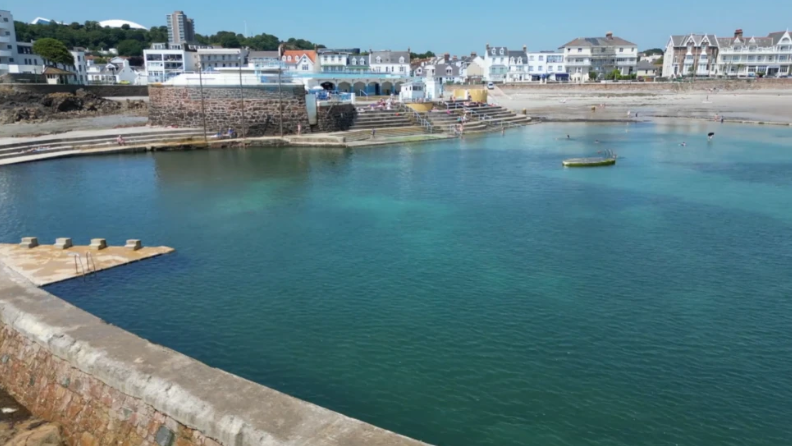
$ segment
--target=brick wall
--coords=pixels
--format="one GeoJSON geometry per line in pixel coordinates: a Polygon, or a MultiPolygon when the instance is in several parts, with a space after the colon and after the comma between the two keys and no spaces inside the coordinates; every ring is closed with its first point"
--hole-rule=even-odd
{"type": "MultiPolygon", "coordinates": [[[[303,129],[309,129],[304,87],[300,85],[283,85],[279,93],[278,86],[266,86],[246,87],[241,90],[237,87],[203,87],[203,98],[207,129],[212,133],[231,128],[242,134],[247,126],[247,136],[278,135],[280,131],[281,113],[278,107],[282,104],[283,128],[284,134],[296,134],[298,124],[302,124],[303,129]]],[[[149,122],[153,125],[188,127],[198,128],[203,126],[203,117],[201,95],[201,89],[197,87],[175,86],[150,86],[149,91],[149,122]]]]}
{"type": "Polygon", "coordinates": [[[105,384],[92,376],[82,372],[4,324],[0,323],[0,385],[32,413],[41,418],[62,425],[64,439],[68,445],[91,446],[102,445],[171,446],[219,446],[217,442],[179,423],[140,400],[129,396],[105,384]]]}

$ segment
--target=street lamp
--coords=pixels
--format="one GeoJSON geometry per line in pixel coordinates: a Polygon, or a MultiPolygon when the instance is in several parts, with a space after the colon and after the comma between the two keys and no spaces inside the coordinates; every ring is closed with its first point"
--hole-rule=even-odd
{"type": "Polygon", "coordinates": [[[207,127],[206,122],[205,107],[203,90],[202,77],[202,63],[198,62],[197,66],[199,70],[199,84],[201,100],[201,106],[203,125],[204,141],[208,146],[207,127]]]}
{"type": "Polygon", "coordinates": [[[247,134],[247,124],[245,114],[244,96],[242,74],[242,66],[244,59],[243,55],[242,50],[240,50],[239,57],[239,71],[240,93],[240,102],[242,122],[243,130],[242,128],[242,133],[243,139],[247,134]]]}

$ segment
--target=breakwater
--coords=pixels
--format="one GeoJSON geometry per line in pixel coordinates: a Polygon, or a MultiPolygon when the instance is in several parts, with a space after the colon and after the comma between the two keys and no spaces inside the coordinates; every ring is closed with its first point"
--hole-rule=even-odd
{"type": "Polygon", "coordinates": [[[113,444],[173,446],[262,445],[391,445],[418,446],[422,443],[308,403],[211,367],[169,349],[149,342],[97,318],[32,285],[0,263],[0,385],[35,415],[61,424],[67,444],[80,446],[113,444]]]}

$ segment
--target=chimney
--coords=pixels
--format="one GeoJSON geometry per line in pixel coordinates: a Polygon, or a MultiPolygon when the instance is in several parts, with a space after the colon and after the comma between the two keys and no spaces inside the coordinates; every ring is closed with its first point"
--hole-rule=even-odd
{"type": "Polygon", "coordinates": [[[606,34],[606,38],[608,39],[612,39],[613,37],[613,33],[611,32],[607,32],[606,34]]]}
{"type": "Polygon", "coordinates": [[[523,45],[523,52],[527,52],[527,45],[523,45]]]}
{"type": "Polygon", "coordinates": [[[490,46],[488,42],[486,45],[486,50],[489,50],[490,48],[490,46]]]}
{"type": "Polygon", "coordinates": [[[282,42],[278,47],[278,51],[279,57],[283,57],[284,45],[282,42]]]}
{"type": "Polygon", "coordinates": [[[409,47],[408,46],[407,51],[408,54],[411,53],[411,48],[409,47]]]}
{"type": "Polygon", "coordinates": [[[443,58],[446,63],[448,62],[450,58],[450,54],[449,53],[445,53],[443,56],[443,58]]]}
{"type": "Polygon", "coordinates": [[[743,36],[743,30],[741,29],[736,29],[734,33],[734,38],[742,38],[743,36]]]}
{"type": "Polygon", "coordinates": [[[470,55],[471,58],[473,58],[477,57],[477,53],[475,52],[471,52],[470,55]]]}

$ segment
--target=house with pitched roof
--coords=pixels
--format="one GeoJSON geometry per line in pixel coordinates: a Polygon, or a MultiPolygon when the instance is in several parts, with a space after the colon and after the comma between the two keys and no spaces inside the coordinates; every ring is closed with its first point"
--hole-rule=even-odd
{"type": "Polygon", "coordinates": [[[491,47],[488,43],[485,47],[485,52],[483,58],[484,80],[491,82],[506,82],[509,72],[509,51],[507,47],[503,46],[497,46],[491,47]]]}
{"type": "Polygon", "coordinates": [[[718,38],[719,50],[719,55],[716,65],[717,73],[727,76],[754,76],[763,75],[771,77],[788,75],[792,74],[792,37],[789,30],[769,33],[767,37],[744,37],[742,29],[737,29],[732,37],[724,38],[718,38]]]}
{"type": "Polygon", "coordinates": [[[295,71],[304,73],[317,72],[319,71],[320,67],[317,61],[317,52],[314,50],[283,50],[281,57],[282,62],[288,71],[295,71]]]}
{"type": "Polygon", "coordinates": [[[369,50],[369,64],[372,72],[381,73],[393,73],[399,75],[408,76],[410,72],[410,47],[405,51],[395,51],[389,50],[375,51],[369,50]]]}
{"type": "Polygon", "coordinates": [[[617,69],[623,75],[628,75],[634,72],[638,55],[636,44],[614,35],[609,31],[604,37],[580,37],[572,40],[559,48],[563,52],[566,69],[568,74],[573,77],[583,77],[590,72],[594,72],[602,76],[617,69]]]}
{"type": "Polygon", "coordinates": [[[664,51],[662,77],[695,76],[709,76],[716,73],[715,64],[718,58],[719,46],[719,39],[713,34],[689,34],[685,35],[671,35],[664,51]]]}

